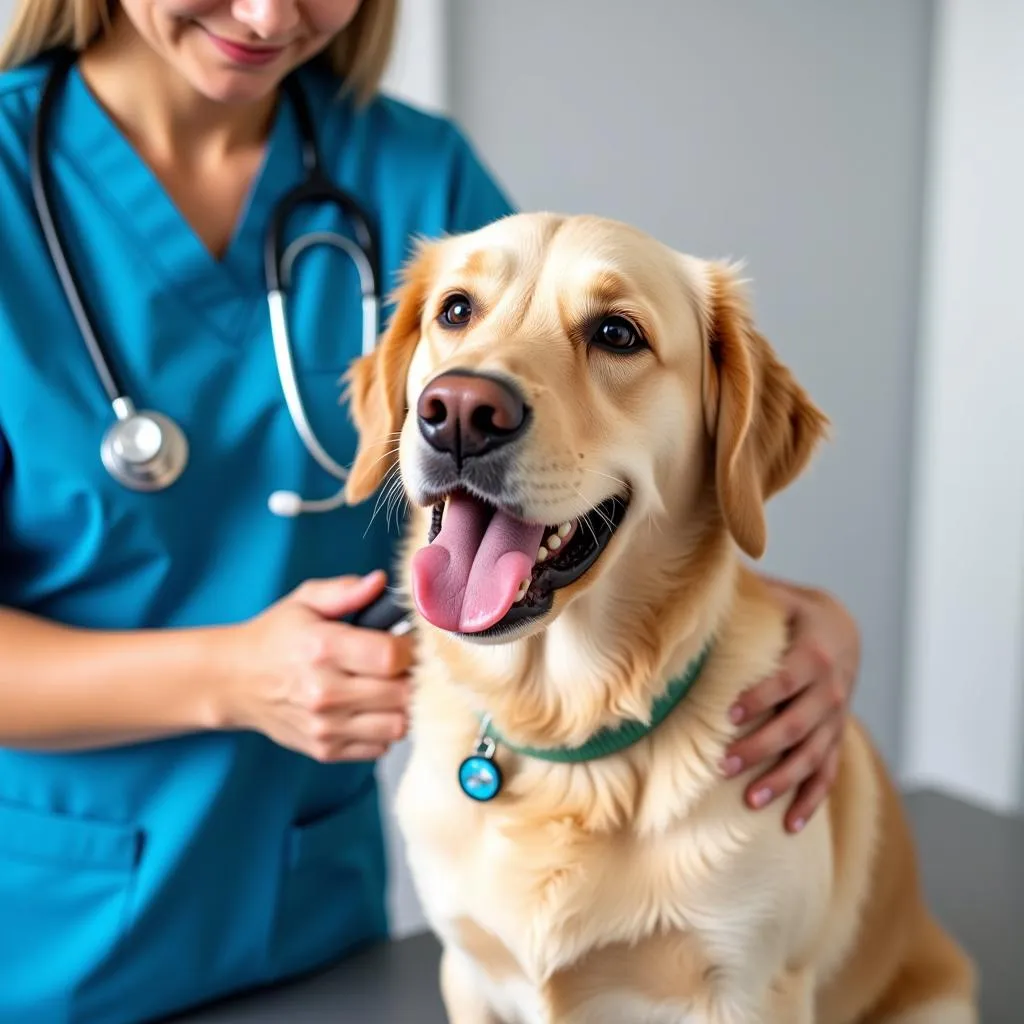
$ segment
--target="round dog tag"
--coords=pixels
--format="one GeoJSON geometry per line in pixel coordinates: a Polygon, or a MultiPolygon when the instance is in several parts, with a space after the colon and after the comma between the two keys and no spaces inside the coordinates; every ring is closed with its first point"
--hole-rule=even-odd
{"type": "Polygon", "coordinates": [[[475,753],[462,761],[459,770],[459,783],[462,790],[468,797],[479,802],[488,802],[500,792],[502,780],[500,769],[494,760],[495,746],[493,740],[488,737],[479,743],[475,753]]]}

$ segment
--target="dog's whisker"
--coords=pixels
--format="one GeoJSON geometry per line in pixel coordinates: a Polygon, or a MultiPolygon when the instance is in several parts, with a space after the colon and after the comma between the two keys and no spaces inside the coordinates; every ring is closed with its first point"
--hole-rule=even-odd
{"type": "MultiPolygon", "coordinates": [[[[371,525],[379,510],[384,499],[385,489],[382,488],[378,494],[368,527],[371,525]]],[[[390,476],[392,475],[390,469],[384,478],[383,483],[387,484],[390,476]]]]}
{"type": "MultiPolygon", "coordinates": [[[[582,516],[579,521],[585,524],[590,531],[593,538],[596,544],[600,543],[593,525],[588,516],[582,516]]],[[[584,501],[586,501],[585,496],[574,486],[573,489],[580,498],[584,501]]]]}
{"type": "MultiPolygon", "coordinates": [[[[389,501],[386,515],[385,526],[387,532],[391,533],[391,518],[392,512],[397,502],[393,495],[389,501]]],[[[396,516],[395,528],[399,530],[401,529],[401,516],[396,516]]]]}
{"type": "MultiPolygon", "coordinates": [[[[372,466],[375,466],[387,458],[397,456],[398,449],[396,448],[393,450],[385,453],[373,462],[372,466]]],[[[399,471],[399,466],[397,460],[388,470],[382,482],[383,483],[387,482],[389,476],[393,473],[399,471]]],[[[368,526],[372,524],[372,519],[368,526]]],[[[376,506],[375,511],[376,514],[376,506]]]]}
{"type": "Polygon", "coordinates": [[[388,496],[386,500],[385,521],[385,527],[388,532],[390,532],[391,526],[390,527],[392,513],[395,500],[394,484],[389,487],[388,496]]]}
{"type": "Polygon", "coordinates": [[[397,471],[398,467],[392,467],[388,472],[385,478],[386,484],[385,493],[389,495],[393,492],[394,487],[401,482],[401,478],[399,472],[397,471]]]}
{"type": "Polygon", "coordinates": [[[377,500],[372,514],[363,534],[363,539],[365,539],[373,525],[374,522],[380,510],[382,498],[382,494],[377,500]]]}
{"type": "Polygon", "coordinates": [[[588,467],[582,467],[583,471],[595,475],[602,477],[619,485],[625,488],[629,487],[626,481],[613,475],[592,469],[588,467]]]}
{"type": "Polygon", "coordinates": [[[375,466],[389,457],[397,456],[399,452],[399,446],[395,446],[382,454],[382,455],[375,459],[372,465],[375,466]]]}
{"type": "Polygon", "coordinates": [[[398,479],[400,468],[397,463],[388,469],[382,481],[382,485],[389,485],[393,483],[395,479],[398,479]]]}
{"type": "Polygon", "coordinates": [[[400,434],[392,434],[372,442],[367,443],[365,447],[369,451],[376,447],[385,446],[389,446],[382,456],[374,460],[374,466],[382,460],[390,457],[397,456],[400,450],[400,434]]]}
{"type": "MultiPolygon", "coordinates": [[[[612,532],[615,530],[615,525],[606,513],[598,506],[594,506],[592,510],[599,515],[612,532]]],[[[572,488],[580,499],[586,503],[587,499],[577,487],[573,486],[572,488]]],[[[621,504],[621,499],[616,496],[611,499],[614,504],[621,504]]],[[[599,541],[591,524],[591,531],[596,542],[599,541]]],[[[584,521],[590,525],[589,518],[584,518],[584,521]]]]}
{"type": "Polygon", "coordinates": [[[594,510],[601,518],[610,530],[614,531],[615,525],[610,518],[599,506],[595,506],[594,510]]]}
{"type": "Polygon", "coordinates": [[[384,478],[383,484],[387,485],[383,487],[375,503],[374,509],[363,535],[364,539],[369,532],[382,506],[386,502],[390,491],[397,480],[400,484],[401,478],[399,474],[399,467],[397,463],[390,468],[384,478]]]}
{"type": "Polygon", "coordinates": [[[400,440],[401,432],[392,432],[366,444],[367,449],[383,445],[391,444],[400,440]]]}
{"type": "MultiPolygon", "coordinates": [[[[410,511],[410,507],[403,490],[399,489],[393,499],[395,512],[396,530],[400,531],[403,527],[403,521],[407,519],[410,511]]],[[[389,522],[390,520],[390,510],[389,512],[389,522]]]]}
{"type": "MultiPolygon", "coordinates": [[[[404,496],[402,493],[402,481],[400,475],[396,474],[394,478],[388,486],[387,493],[387,505],[386,528],[390,530],[390,522],[391,514],[395,506],[401,502],[404,496]]],[[[396,527],[400,527],[399,519],[396,515],[396,527]]]]}

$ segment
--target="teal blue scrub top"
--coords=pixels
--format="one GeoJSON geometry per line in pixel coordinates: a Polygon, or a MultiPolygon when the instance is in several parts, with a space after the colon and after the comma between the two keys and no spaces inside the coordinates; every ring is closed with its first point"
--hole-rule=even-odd
{"type": "MultiPolygon", "coordinates": [[[[224,259],[213,258],[74,70],[56,108],[50,150],[59,220],[108,352],[136,405],[166,412],[182,425],[192,446],[189,467],[172,489],[152,495],[127,491],[109,478],[100,461],[100,440],[113,416],[45,249],[30,197],[27,145],[47,66],[46,59],[0,76],[0,216],[4,253],[0,275],[0,604],[91,629],[173,627],[238,622],[259,613],[305,579],[392,567],[396,532],[380,515],[367,530],[374,504],[293,518],[277,517],[266,506],[272,491],[290,488],[311,499],[331,495],[339,485],[312,461],[292,427],[275,368],[264,283],[262,239],[276,201],[303,176],[296,121],[286,100],[279,107],[263,165],[224,259]]],[[[32,753],[0,748],[0,1023],[140,1022],[315,968],[387,934],[385,853],[373,764],[319,764],[254,733],[199,734],[86,753],[32,753]]],[[[474,228],[511,211],[510,204],[454,124],[385,97],[360,110],[337,98],[338,81],[309,67],[302,75],[328,173],[361,202],[378,226],[385,298],[414,238],[474,228]]],[[[343,254],[321,246],[300,257],[289,311],[298,377],[313,427],[337,462],[351,464],[356,440],[337,382],[361,346],[361,310],[356,272],[343,254]]],[[[319,228],[350,229],[332,206],[295,215],[287,235],[319,228]]]]}

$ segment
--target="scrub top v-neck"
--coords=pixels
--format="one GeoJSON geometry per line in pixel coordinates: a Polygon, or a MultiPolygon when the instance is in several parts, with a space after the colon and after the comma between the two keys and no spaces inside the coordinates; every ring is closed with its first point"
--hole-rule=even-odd
{"type": "MultiPolygon", "coordinates": [[[[112,414],[61,290],[35,219],[28,176],[28,142],[49,59],[0,75],[0,215],[7,253],[0,281],[0,603],[75,626],[114,629],[177,627],[238,622],[257,614],[306,579],[392,567],[398,533],[368,505],[290,519],[271,514],[266,498],[278,488],[324,498],[338,486],[309,457],[291,425],[276,374],[263,278],[262,241],[275,202],[302,177],[298,127],[286,99],[278,107],[264,159],[224,257],[214,258],[74,69],[55,108],[50,153],[56,212],[109,356],[137,406],[166,412],[181,424],[190,442],[190,464],[176,485],[155,495],[126,491],[105,474],[98,451],[112,414]]],[[[373,765],[320,765],[251,732],[188,735],[88,753],[37,753],[0,748],[0,1021],[102,1021],[109,1024],[157,1018],[229,993],[315,968],[386,933],[386,865],[373,765]]],[[[413,238],[476,228],[512,209],[453,123],[382,96],[361,110],[338,96],[339,82],[322,69],[307,68],[302,75],[328,174],[362,204],[378,226],[383,296],[390,294],[413,238]]],[[[337,462],[351,463],[356,438],[340,395],[340,377],[361,347],[361,306],[355,271],[343,256],[322,246],[300,258],[289,310],[298,378],[313,426],[337,462]]],[[[294,216],[288,236],[319,227],[350,230],[334,207],[313,207],[294,216]]]]}

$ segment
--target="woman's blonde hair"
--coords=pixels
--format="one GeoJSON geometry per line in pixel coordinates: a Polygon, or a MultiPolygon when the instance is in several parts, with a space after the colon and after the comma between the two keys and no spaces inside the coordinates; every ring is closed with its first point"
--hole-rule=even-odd
{"type": "MultiPolygon", "coordinates": [[[[114,0],[20,0],[11,25],[0,47],[0,71],[29,62],[45,51],[60,47],[68,47],[81,51],[109,26],[114,0]]],[[[360,103],[368,101],[377,91],[391,54],[397,19],[397,0],[364,0],[351,22],[327,46],[324,55],[332,68],[360,103]]]]}

